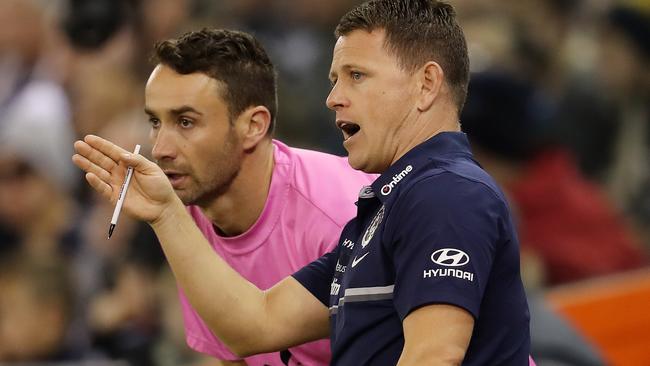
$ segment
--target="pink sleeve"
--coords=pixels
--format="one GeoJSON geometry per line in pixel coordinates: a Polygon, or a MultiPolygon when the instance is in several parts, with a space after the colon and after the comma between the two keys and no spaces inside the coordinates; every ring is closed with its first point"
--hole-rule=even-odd
{"type": "Polygon", "coordinates": [[[534,361],[530,355],[529,357],[529,366],[536,366],[535,362],[534,361]]]}

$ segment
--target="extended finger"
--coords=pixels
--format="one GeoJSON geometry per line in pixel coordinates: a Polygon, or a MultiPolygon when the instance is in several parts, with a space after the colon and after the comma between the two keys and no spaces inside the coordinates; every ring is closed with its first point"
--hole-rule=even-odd
{"type": "Polygon", "coordinates": [[[163,174],[159,166],[140,154],[136,154],[128,152],[121,155],[120,160],[122,163],[139,171],[145,174],[152,175],[158,174],[163,174]]]}
{"type": "Polygon", "coordinates": [[[105,170],[109,172],[113,170],[117,165],[119,160],[113,159],[87,143],[83,141],[76,141],[74,144],[75,151],[81,156],[82,156],[95,165],[100,167],[105,170]]]}
{"type": "Polygon", "coordinates": [[[109,141],[98,136],[92,135],[88,135],[83,139],[88,145],[97,150],[103,154],[107,156],[115,162],[119,162],[121,159],[121,155],[130,152],[116,145],[109,141]]]}
{"type": "Polygon", "coordinates": [[[92,173],[100,179],[105,182],[110,182],[111,177],[111,173],[90,161],[90,160],[79,154],[75,154],[72,158],[73,163],[78,167],[87,173],[92,173]]]}
{"type": "Polygon", "coordinates": [[[90,186],[97,192],[108,200],[112,200],[113,190],[111,186],[103,181],[94,174],[92,173],[86,173],[85,177],[90,186]]]}

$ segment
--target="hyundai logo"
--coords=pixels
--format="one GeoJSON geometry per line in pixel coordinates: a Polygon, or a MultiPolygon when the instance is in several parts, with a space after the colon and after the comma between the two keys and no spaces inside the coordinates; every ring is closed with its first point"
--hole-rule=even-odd
{"type": "Polygon", "coordinates": [[[439,265],[451,267],[456,267],[466,265],[469,261],[469,256],[464,252],[457,249],[445,248],[434,251],[431,256],[431,260],[435,263],[439,265]]]}

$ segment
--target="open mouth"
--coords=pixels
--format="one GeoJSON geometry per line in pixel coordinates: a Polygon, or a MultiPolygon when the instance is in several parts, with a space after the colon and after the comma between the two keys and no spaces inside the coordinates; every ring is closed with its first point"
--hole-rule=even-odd
{"type": "Polygon", "coordinates": [[[339,121],[337,124],[338,128],[342,130],[344,136],[344,140],[347,140],[354,135],[360,130],[360,126],[354,123],[349,122],[345,122],[339,121]]]}
{"type": "Polygon", "coordinates": [[[181,183],[186,175],[182,174],[169,172],[165,172],[165,174],[174,188],[178,188],[178,187],[181,183]]]}

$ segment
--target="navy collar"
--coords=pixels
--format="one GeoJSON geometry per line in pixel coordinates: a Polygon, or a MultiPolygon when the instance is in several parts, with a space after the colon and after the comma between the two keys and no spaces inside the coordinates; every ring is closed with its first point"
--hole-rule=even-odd
{"type": "Polygon", "coordinates": [[[433,160],[437,160],[449,155],[461,155],[472,158],[469,142],[465,133],[461,132],[442,132],[421,143],[409,151],[377,178],[371,185],[373,191],[383,204],[391,196],[398,186],[402,185],[412,177],[414,176],[413,172],[420,169],[433,160]]]}

